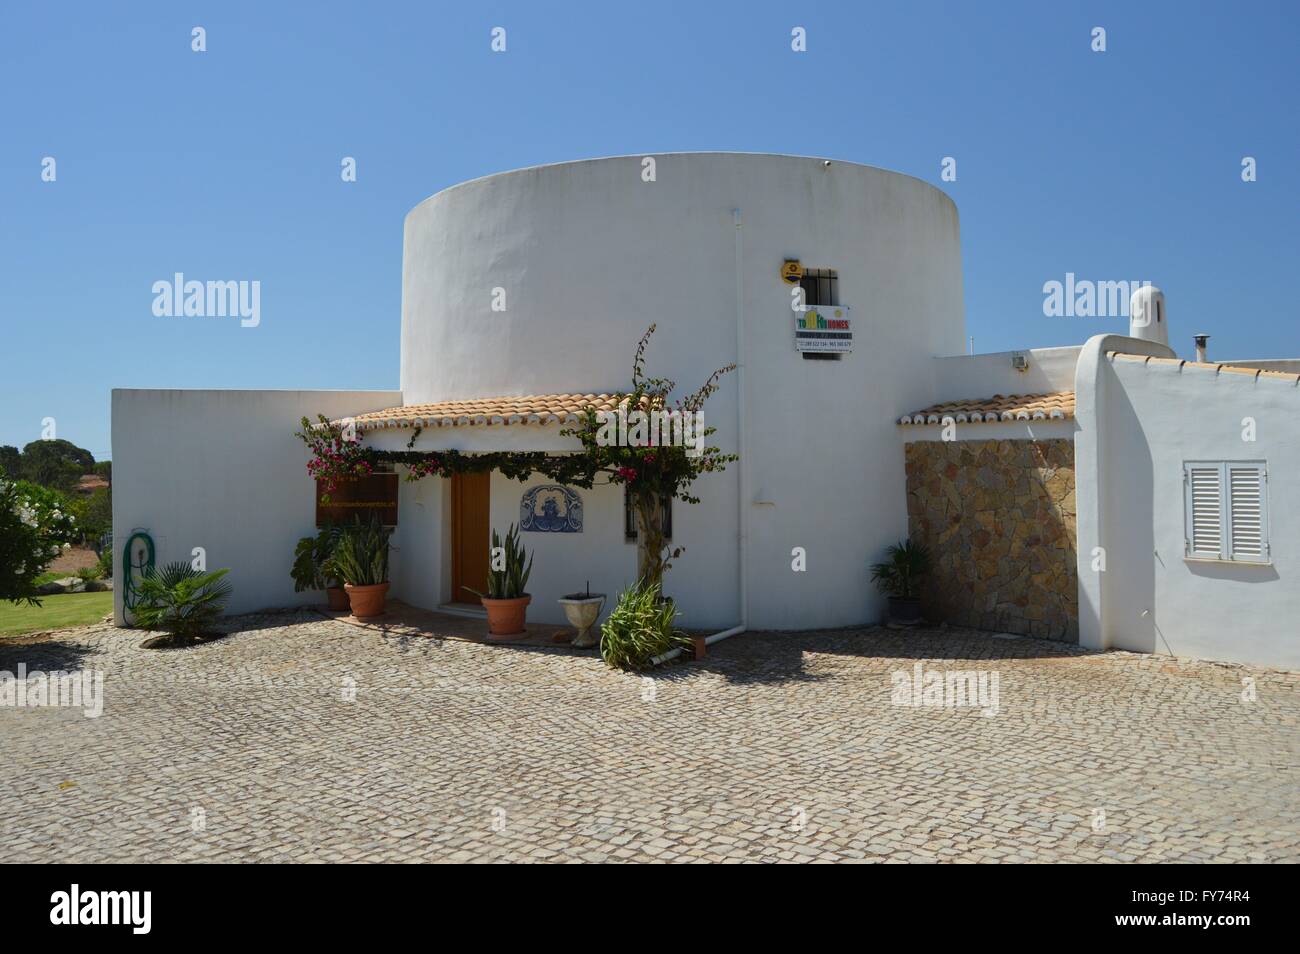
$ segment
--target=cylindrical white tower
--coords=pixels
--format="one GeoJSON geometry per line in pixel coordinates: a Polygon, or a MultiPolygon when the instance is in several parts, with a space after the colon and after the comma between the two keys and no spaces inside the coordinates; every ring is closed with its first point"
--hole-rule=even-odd
{"type": "Polygon", "coordinates": [[[720,626],[736,623],[736,571],[746,574],[750,625],[777,628],[843,625],[880,616],[880,596],[867,580],[867,561],[908,533],[905,480],[895,423],[899,415],[933,401],[933,356],[963,352],[965,339],[958,216],[953,201],[936,187],[910,176],[846,162],[759,154],[693,153],[597,159],[506,172],[454,186],[420,203],[406,217],[403,271],[401,387],[405,404],[486,397],[612,391],[629,387],[634,346],[651,322],[659,326],[646,357],[646,372],[675,380],[684,396],[724,365],[741,364],[744,372],[727,376],[704,410],[712,444],[743,459],[697,487],[703,503],[674,517],[674,537],[692,556],[674,571],[673,594],[720,626]],[[792,309],[792,268],[828,310],[811,335],[792,309]],[[833,340],[833,354],[808,354],[808,339],[833,340]],[[807,572],[791,571],[792,554],[806,553],[807,572]],[[742,545],[748,563],[734,571],[742,545]]]}
{"type": "Polygon", "coordinates": [[[1133,292],[1130,301],[1130,337],[1168,345],[1168,332],[1164,293],[1157,287],[1150,285],[1144,285],[1133,292]]]}

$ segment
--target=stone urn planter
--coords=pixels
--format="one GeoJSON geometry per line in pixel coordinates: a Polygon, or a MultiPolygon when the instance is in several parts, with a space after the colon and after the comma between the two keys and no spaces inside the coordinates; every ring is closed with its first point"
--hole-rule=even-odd
{"type": "Polygon", "coordinates": [[[481,601],[487,613],[490,638],[516,637],[525,634],[526,609],[531,601],[531,596],[526,594],[520,597],[511,599],[494,599],[481,596],[481,601]]]}
{"type": "Polygon", "coordinates": [[[358,585],[346,584],[344,588],[350,604],[353,616],[358,619],[364,619],[382,615],[385,609],[386,594],[390,586],[388,582],[378,584],[368,585],[358,585]]]}
{"type": "Polygon", "coordinates": [[[598,637],[592,631],[599,616],[605,600],[605,594],[575,593],[559,598],[558,603],[562,606],[569,624],[576,630],[570,645],[576,648],[589,648],[597,645],[598,637]]]}

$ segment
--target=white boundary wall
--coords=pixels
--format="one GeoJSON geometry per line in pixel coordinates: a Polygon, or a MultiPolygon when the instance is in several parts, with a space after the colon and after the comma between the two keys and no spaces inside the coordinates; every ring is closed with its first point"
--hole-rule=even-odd
{"type": "Polygon", "coordinates": [[[133,530],[146,529],[155,541],[157,565],[191,558],[193,547],[204,547],[208,569],[229,567],[233,594],[226,610],[230,614],[323,601],[323,593],[295,593],[289,573],[297,539],[315,532],[315,486],[305,470],[309,451],[293,436],[302,417],[323,413],[333,418],[401,404],[399,391],[152,390],[115,389],[112,394],[113,525],[114,529],[114,615],[122,623],[122,548],[133,530]]]}
{"type": "Polygon", "coordinates": [[[1186,366],[1109,358],[1106,351],[1136,352],[1173,357],[1169,349],[1117,336],[1099,336],[1086,344],[1077,380],[1080,415],[1076,454],[1079,517],[1080,641],[1085,647],[1163,653],[1287,668],[1300,668],[1300,390],[1293,381],[1186,366]],[[1188,560],[1184,553],[1184,460],[1267,460],[1268,525],[1272,553],[1269,565],[1188,560]],[[1105,548],[1105,573],[1092,570],[1094,546],[1105,548]],[[1243,441],[1243,418],[1256,420],[1256,441],[1243,441]]]}

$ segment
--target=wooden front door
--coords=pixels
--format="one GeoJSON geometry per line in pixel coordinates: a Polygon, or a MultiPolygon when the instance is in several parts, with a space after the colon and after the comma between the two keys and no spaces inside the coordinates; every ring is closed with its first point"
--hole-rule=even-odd
{"type": "Polygon", "coordinates": [[[452,547],[452,602],[479,604],[479,597],[463,588],[467,586],[486,594],[488,587],[489,550],[490,538],[489,495],[490,472],[454,474],[451,479],[453,540],[452,547]]]}

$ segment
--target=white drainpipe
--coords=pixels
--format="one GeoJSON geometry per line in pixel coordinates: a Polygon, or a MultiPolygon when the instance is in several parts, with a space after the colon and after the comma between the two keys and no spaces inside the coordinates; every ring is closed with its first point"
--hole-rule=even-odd
{"type": "MultiPolygon", "coordinates": [[[[739,537],[738,541],[739,625],[706,637],[704,645],[710,645],[732,636],[747,632],[748,590],[747,556],[750,485],[746,465],[746,398],[744,373],[746,367],[744,346],[742,256],[742,223],[741,210],[737,208],[732,210],[735,230],[735,257],[736,289],[735,299],[736,335],[737,415],[737,443],[739,483],[738,514],[739,537]]],[[[683,649],[677,648],[651,659],[651,665],[659,665],[682,655],[683,649]]]]}
{"type": "Polygon", "coordinates": [[[746,357],[743,312],[742,256],[743,236],[741,210],[737,207],[733,212],[735,231],[735,261],[736,283],[735,295],[737,388],[738,401],[737,412],[737,445],[739,476],[738,524],[739,530],[738,556],[739,590],[739,626],[709,638],[710,643],[744,631],[748,620],[748,567],[747,555],[749,535],[749,515],[751,494],[746,454],[747,440],[747,394],[745,386],[746,357]]]}

